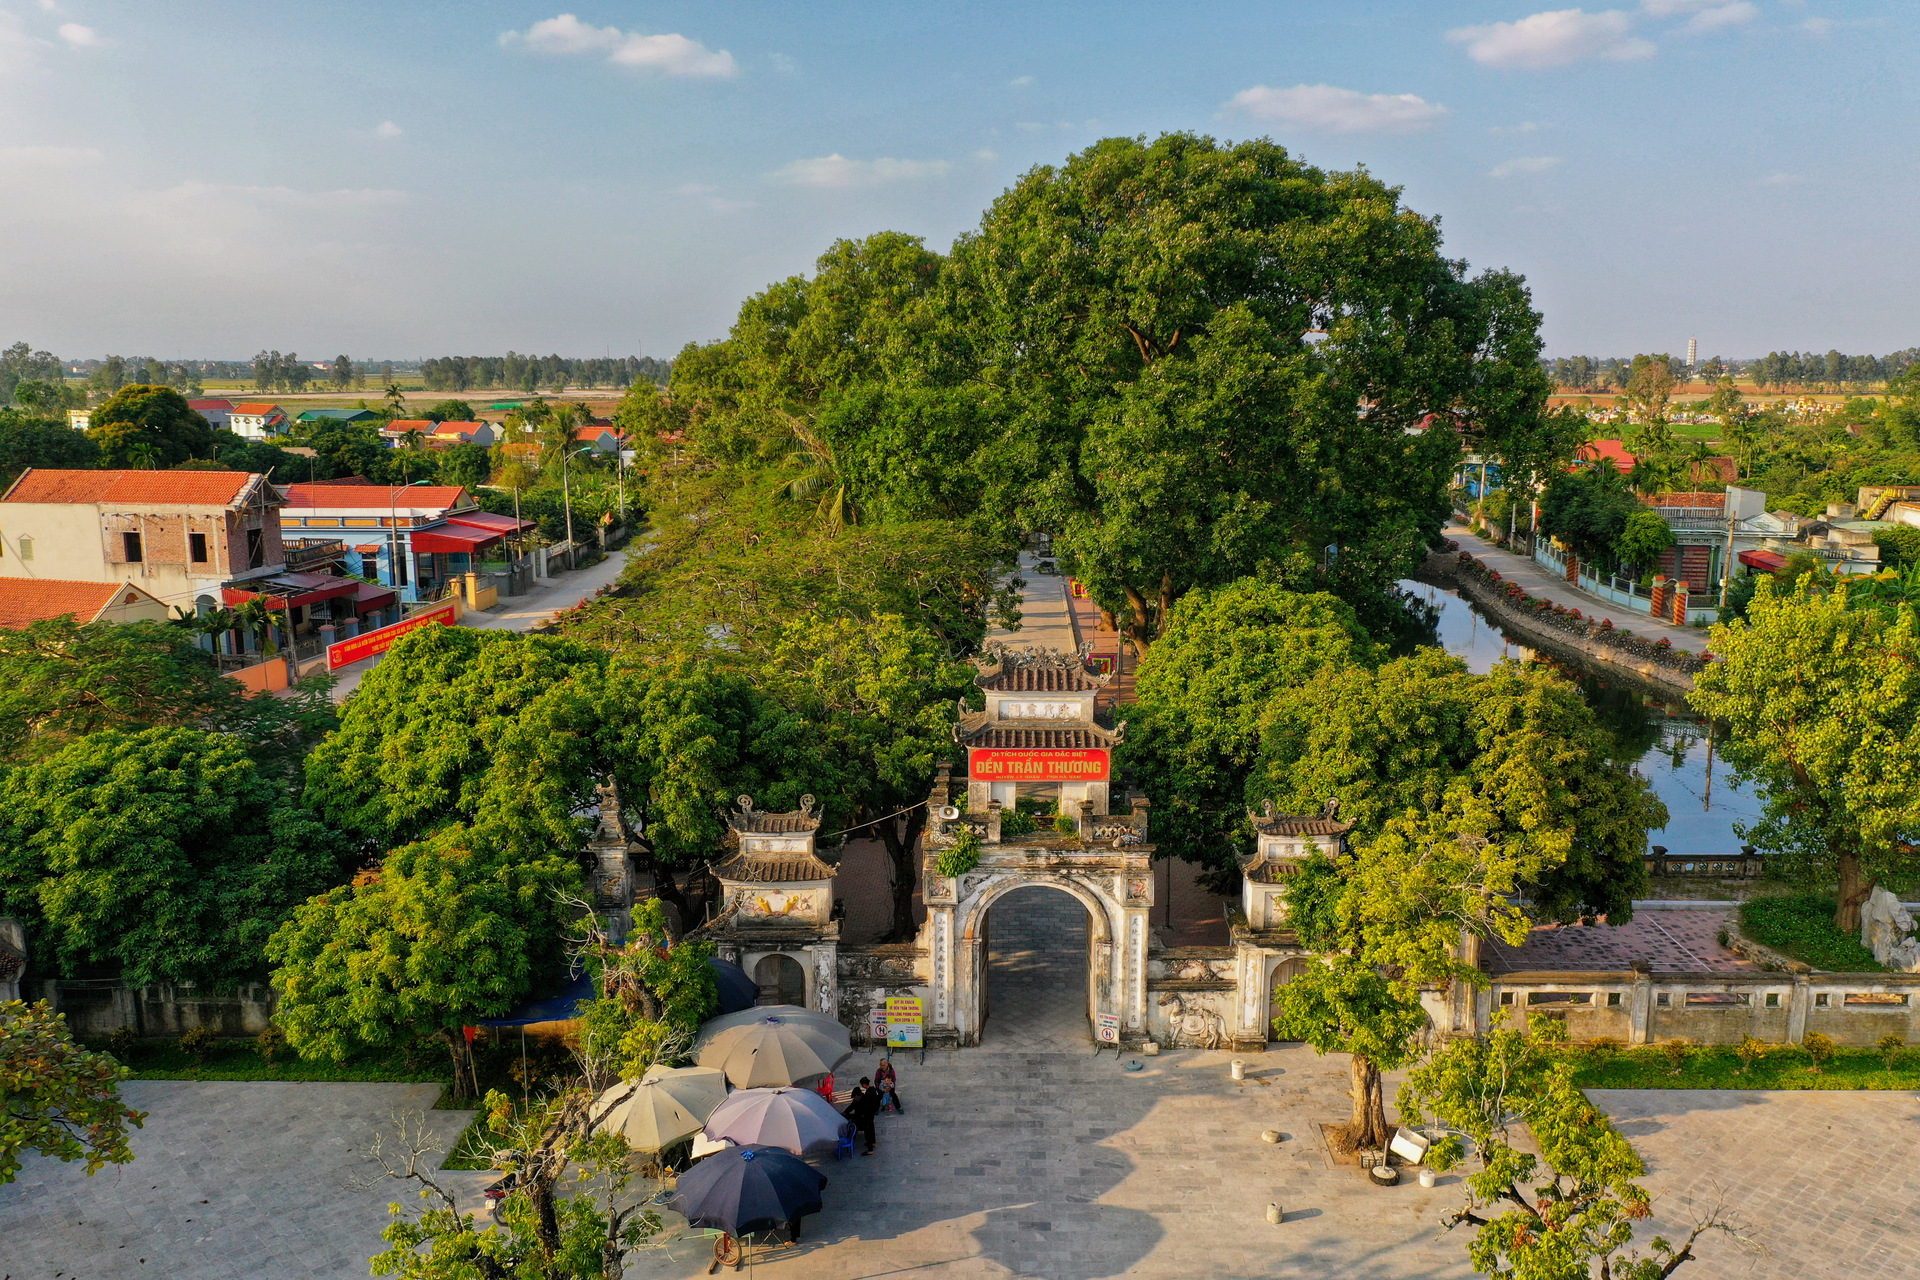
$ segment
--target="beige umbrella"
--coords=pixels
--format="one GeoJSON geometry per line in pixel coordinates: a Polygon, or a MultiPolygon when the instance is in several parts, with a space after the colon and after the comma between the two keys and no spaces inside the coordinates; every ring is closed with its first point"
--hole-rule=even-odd
{"type": "Polygon", "coordinates": [[[700,1033],[703,1039],[721,1031],[758,1022],[769,1016],[776,1016],[817,1026],[831,1034],[842,1025],[830,1015],[795,1005],[768,1005],[717,1016],[702,1023],[700,1033]]]}
{"type": "Polygon", "coordinates": [[[750,1024],[725,1028],[710,1036],[705,1034],[696,1045],[696,1059],[700,1066],[721,1068],[736,1087],[744,1088],[789,1086],[798,1080],[826,1073],[851,1053],[850,1034],[836,1023],[831,1031],[812,1022],[805,1022],[775,1014],[764,1016],[750,1024]]]}
{"type": "Polygon", "coordinates": [[[598,1105],[607,1108],[600,1121],[606,1130],[620,1132],[635,1151],[655,1151],[699,1132],[707,1119],[726,1097],[725,1074],[717,1069],[697,1068],[673,1069],[656,1066],[637,1084],[621,1081],[601,1095],[598,1105]]]}
{"type": "Polygon", "coordinates": [[[695,1066],[678,1068],[656,1065],[649,1068],[642,1078],[642,1083],[662,1090],[687,1110],[705,1120],[727,1098],[728,1086],[724,1072],[716,1068],[695,1066]]]}

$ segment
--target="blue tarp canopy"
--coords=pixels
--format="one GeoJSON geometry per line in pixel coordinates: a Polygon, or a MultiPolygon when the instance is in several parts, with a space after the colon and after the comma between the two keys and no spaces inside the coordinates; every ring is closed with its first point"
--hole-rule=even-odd
{"type": "Polygon", "coordinates": [[[581,1003],[598,998],[591,976],[584,970],[557,992],[540,999],[527,1001],[501,1017],[481,1019],[479,1025],[491,1027],[507,1027],[568,1020],[578,1017],[577,1006],[581,1003]]]}

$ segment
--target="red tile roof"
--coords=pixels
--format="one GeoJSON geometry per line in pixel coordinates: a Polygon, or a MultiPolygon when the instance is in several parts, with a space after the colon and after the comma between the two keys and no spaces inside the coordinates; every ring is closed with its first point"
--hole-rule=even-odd
{"type": "Polygon", "coordinates": [[[324,508],[386,509],[396,506],[401,509],[445,509],[471,502],[462,486],[395,486],[356,484],[301,483],[287,486],[286,503],[289,508],[324,508]]]}
{"type": "Polygon", "coordinates": [[[430,434],[437,424],[427,419],[393,419],[380,429],[383,431],[397,434],[412,430],[416,430],[430,434]]]}
{"type": "Polygon", "coordinates": [[[575,434],[575,439],[582,441],[598,441],[609,434],[618,437],[618,433],[611,424],[593,424],[577,428],[575,434]]]}
{"type": "Polygon", "coordinates": [[[188,401],[189,407],[197,411],[202,411],[209,409],[231,411],[233,407],[232,402],[225,399],[197,399],[188,401]]]}
{"type": "Polygon", "coordinates": [[[268,415],[283,412],[278,405],[270,402],[246,402],[236,405],[233,412],[244,415],[268,415]]]}
{"type": "Polygon", "coordinates": [[[1622,441],[1618,439],[1609,439],[1590,442],[1581,446],[1577,456],[1583,460],[1590,461],[1606,460],[1613,464],[1617,470],[1629,471],[1636,463],[1636,457],[1626,450],[1622,441]]]}
{"type": "Polygon", "coordinates": [[[93,621],[108,607],[129,597],[125,602],[130,603],[143,599],[157,603],[152,596],[138,588],[125,583],[9,578],[0,578],[0,629],[20,630],[36,622],[72,613],[81,624],[93,621]]]}
{"type": "Polygon", "coordinates": [[[39,503],[108,503],[122,505],[210,505],[229,506],[238,501],[258,475],[240,471],[62,470],[31,468],[22,473],[0,501],[39,503]]]}
{"type": "Polygon", "coordinates": [[[470,435],[475,431],[488,424],[474,420],[450,420],[436,424],[433,428],[432,434],[441,435],[470,435]]]}

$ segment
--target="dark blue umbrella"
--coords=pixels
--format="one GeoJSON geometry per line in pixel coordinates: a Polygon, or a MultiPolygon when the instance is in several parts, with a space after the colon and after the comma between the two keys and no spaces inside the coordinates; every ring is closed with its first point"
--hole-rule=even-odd
{"type": "Polygon", "coordinates": [[[788,1151],[772,1146],[756,1144],[728,1149],[700,1160],[679,1176],[677,1193],[668,1206],[695,1226],[716,1229],[738,1236],[775,1228],[823,1208],[819,1192],[828,1183],[824,1175],[788,1151]]]}
{"type": "Polygon", "coordinates": [[[541,998],[528,1000],[501,1017],[481,1019],[479,1025],[494,1027],[523,1026],[540,1023],[570,1020],[579,1016],[577,1005],[594,1000],[597,994],[591,975],[583,971],[568,980],[559,990],[541,998]]]}
{"type": "Polygon", "coordinates": [[[718,1013],[722,1015],[743,1011],[756,1005],[759,994],[758,985],[739,965],[711,956],[708,962],[715,972],[718,997],[718,1013]]]}

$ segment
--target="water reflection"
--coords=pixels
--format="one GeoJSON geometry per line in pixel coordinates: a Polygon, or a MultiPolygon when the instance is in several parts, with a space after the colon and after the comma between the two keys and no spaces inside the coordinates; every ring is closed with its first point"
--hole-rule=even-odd
{"type": "Polygon", "coordinates": [[[1674,694],[1671,701],[1642,693],[1595,670],[1541,655],[1507,636],[1468,601],[1451,590],[1409,580],[1400,583],[1432,631],[1427,640],[1462,658],[1474,672],[1487,672],[1501,658],[1548,661],[1579,686],[1602,724],[1614,735],[1669,809],[1669,825],[1649,838],[1679,854],[1733,854],[1742,843],[1732,826],[1757,820],[1758,803],[1746,788],[1732,787],[1724,762],[1712,751],[1705,724],[1674,694]]]}

